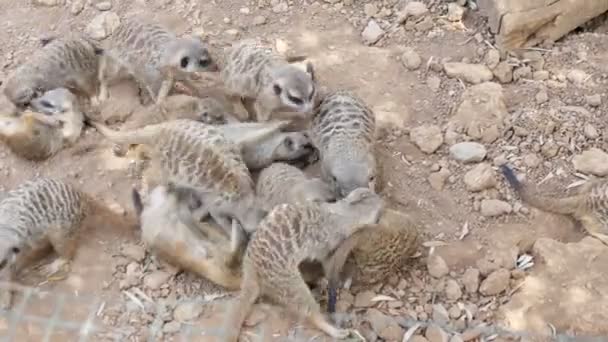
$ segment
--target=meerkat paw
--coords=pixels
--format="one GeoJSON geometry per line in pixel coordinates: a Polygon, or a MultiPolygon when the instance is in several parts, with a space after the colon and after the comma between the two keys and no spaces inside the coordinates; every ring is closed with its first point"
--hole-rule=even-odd
{"type": "Polygon", "coordinates": [[[40,269],[41,273],[45,275],[48,281],[55,281],[64,279],[66,276],[64,275],[70,271],[70,261],[60,257],[55,260],[49,264],[41,266],[40,269]],[[58,273],[64,273],[62,275],[58,273]]]}
{"type": "Polygon", "coordinates": [[[348,338],[351,334],[351,331],[348,329],[341,329],[335,328],[335,330],[331,336],[336,339],[344,339],[348,338]]]}

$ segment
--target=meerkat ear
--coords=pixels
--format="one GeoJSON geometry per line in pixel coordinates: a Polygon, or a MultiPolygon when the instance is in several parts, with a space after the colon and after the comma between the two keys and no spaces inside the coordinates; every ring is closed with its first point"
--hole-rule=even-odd
{"type": "Polygon", "coordinates": [[[306,65],[306,71],[309,75],[310,74],[312,80],[315,81],[315,73],[313,65],[311,62],[307,62],[306,65]]]}
{"type": "Polygon", "coordinates": [[[285,147],[291,150],[294,146],[294,142],[292,138],[288,136],[284,139],[283,143],[285,147]]]}

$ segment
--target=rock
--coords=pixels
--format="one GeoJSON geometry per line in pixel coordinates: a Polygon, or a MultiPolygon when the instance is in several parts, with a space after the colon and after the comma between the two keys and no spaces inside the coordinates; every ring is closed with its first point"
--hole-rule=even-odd
{"type": "Polygon", "coordinates": [[[480,270],[473,268],[468,268],[464,273],[462,277],[462,282],[467,293],[475,293],[477,292],[479,285],[480,270]]]}
{"type": "Polygon", "coordinates": [[[180,323],[175,321],[171,321],[171,322],[166,323],[163,328],[163,332],[169,334],[171,334],[179,332],[181,328],[181,324],[180,323]]]}
{"type": "Polygon", "coordinates": [[[445,276],[449,273],[449,269],[444,259],[440,255],[436,254],[430,254],[427,259],[427,268],[430,275],[436,278],[440,278],[445,276]]]}
{"type": "Polygon", "coordinates": [[[460,104],[454,115],[449,121],[447,127],[447,131],[453,131],[457,132],[463,130],[472,138],[479,139],[483,137],[488,129],[492,129],[496,132],[500,132],[504,126],[504,121],[508,114],[504,98],[503,90],[500,84],[492,82],[488,82],[472,86],[463,93],[460,104]]]}
{"type": "Polygon", "coordinates": [[[95,6],[99,11],[107,11],[111,9],[112,7],[112,3],[109,1],[104,1],[100,2],[96,2],[95,6]]]}
{"type": "Polygon", "coordinates": [[[400,340],[403,335],[403,330],[395,320],[395,319],[387,315],[386,315],[375,309],[368,309],[365,320],[369,322],[374,332],[380,337],[387,341],[391,341],[400,340]]]}
{"type": "Polygon", "coordinates": [[[546,90],[542,89],[537,93],[535,97],[536,101],[538,104],[542,104],[548,101],[548,95],[546,90]]]}
{"type": "Polygon", "coordinates": [[[378,13],[378,9],[376,5],[368,3],[364,5],[364,12],[367,17],[373,17],[378,13]]]}
{"type": "Polygon", "coordinates": [[[495,69],[500,62],[500,54],[497,50],[493,49],[489,49],[487,53],[486,54],[484,61],[487,66],[491,69],[495,69]]]}
{"type": "Polygon", "coordinates": [[[496,295],[504,291],[508,288],[510,279],[510,272],[503,268],[501,268],[489,274],[487,278],[481,283],[479,290],[480,293],[486,296],[491,296],[496,295]]]}
{"type": "Polygon", "coordinates": [[[516,82],[517,81],[521,79],[527,79],[531,78],[532,74],[532,70],[531,67],[527,66],[523,66],[518,68],[513,71],[513,78],[516,82]]]}
{"type": "Polygon", "coordinates": [[[79,14],[84,10],[85,4],[84,0],[76,0],[72,2],[70,8],[70,13],[75,16],[79,14]]]}
{"type": "Polygon", "coordinates": [[[425,335],[426,339],[430,342],[448,342],[449,337],[447,333],[441,329],[438,325],[434,324],[430,324],[426,329],[425,335]]]}
{"type": "Polygon", "coordinates": [[[599,177],[603,177],[608,175],[608,154],[601,150],[597,148],[591,148],[574,157],[572,161],[575,169],[580,172],[594,175],[599,177]]]}
{"type": "Polygon", "coordinates": [[[153,290],[158,289],[164,284],[171,278],[171,274],[167,272],[163,271],[155,271],[153,272],[148,274],[144,276],[144,281],[143,279],[144,286],[148,288],[153,290]]]}
{"type": "Polygon", "coordinates": [[[493,217],[502,215],[507,214],[512,212],[512,206],[508,203],[500,200],[490,199],[485,199],[481,201],[481,215],[485,217],[493,217]]]}
{"type": "Polygon", "coordinates": [[[585,101],[586,99],[587,104],[593,107],[597,107],[601,105],[602,102],[600,94],[593,94],[595,95],[591,95],[585,96],[585,101]]]}
{"type": "Polygon", "coordinates": [[[527,63],[534,71],[541,71],[544,67],[545,61],[542,55],[539,51],[525,51],[522,55],[522,57],[527,63]]]}
{"type": "Polygon", "coordinates": [[[421,58],[415,50],[411,48],[407,48],[404,52],[401,57],[401,61],[405,67],[409,70],[415,70],[419,68],[422,62],[421,58]]]}
{"type": "Polygon", "coordinates": [[[596,139],[599,137],[599,133],[596,128],[592,125],[588,123],[584,126],[583,130],[583,134],[589,139],[596,139]]]}
{"type": "Polygon", "coordinates": [[[513,81],[513,66],[512,66],[505,61],[499,63],[498,64],[493,70],[493,74],[499,81],[499,82],[504,84],[509,83],[513,81]]]}
{"type": "Polygon", "coordinates": [[[493,77],[493,73],[487,66],[479,64],[472,64],[457,62],[446,62],[443,66],[446,73],[449,77],[458,78],[470,83],[474,84],[478,84],[484,82],[490,81],[493,77]]]}
{"type": "Polygon", "coordinates": [[[450,2],[452,3],[448,3],[448,9],[447,18],[449,21],[456,22],[461,21],[464,14],[464,8],[458,4],[454,2],[450,2]]]}
{"type": "Polygon", "coordinates": [[[495,172],[492,167],[490,163],[480,163],[473,168],[464,175],[464,182],[466,186],[468,191],[476,192],[491,188],[496,185],[496,181],[495,172]]]}
{"type": "Polygon", "coordinates": [[[579,69],[572,69],[566,76],[567,79],[574,84],[578,86],[582,86],[588,78],[588,74],[584,71],[579,69]]]}
{"type": "Polygon", "coordinates": [[[438,191],[439,191],[443,190],[446,181],[450,176],[450,171],[446,168],[442,168],[442,169],[429,175],[428,180],[432,188],[438,191]]]}
{"type": "Polygon", "coordinates": [[[454,301],[460,299],[462,295],[462,291],[459,284],[456,281],[452,279],[448,279],[446,283],[446,289],[445,287],[446,296],[449,300],[453,300],[454,301]]]}
{"type": "Polygon", "coordinates": [[[33,0],[33,4],[35,5],[52,7],[55,6],[59,6],[64,4],[64,0],[33,0]]]}
{"type": "Polygon", "coordinates": [[[547,322],[551,322],[557,331],[567,331],[573,335],[583,334],[589,336],[608,336],[608,325],[597,323],[608,321],[608,295],[608,275],[605,268],[608,263],[608,248],[599,240],[588,236],[577,242],[562,243],[548,238],[538,238],[532,248],[531,254],[535,256],[535,265],[531,281],[525,281],[515,294],[510,298],[509,302],[502,306],[499,313],[505,320],[505,324],[516,331],[526,331],[532,334],[545,334],[547,330],[547,322]],[[542,283],[542,291],[538,289],[542,283]]]}
{"type": "Polygon", "coordinates": [[[524,154],[523,160],[522,158],[524,164],[528,167],[530,168],[534,168],[538,167],[541,163],[542,161],[540,157],[537,154],[533,153],[529,153],[525,155],[524,154]]]}
{"type": "Polygon", "coordinates": [[[427,86],[433,91],[436,92],[439,90],[441,83],[441,79],[438,77],[434,75],[429,75],[426,82],[427,86]]]}
{"type": "Polygon", "coordinates": [[[464,341],[461,337],[457,335],[453,335],[449,340],[449,342],[464,342],[464,341]]]}
{"type": "Polygon", "coordinates": [[[533,73],[533,79],[537,81],[544,81],[548,80],[550,75],[548,71],[544,70],[540,70],[542,71],[537,71],[533,73]]]}
{"type": "Polygon", "coordinates": [[[407,3],[407,4],[402,11],[402,17],[406,18],[410,16],[415,17],[420,17],[428,13],[428,9],[426,5],[422,2],[416,1],[412,1],[407,3]]]}
{"type": "Polygon", "coordinates": [[[454,305],[448,310],[449,316],[452,319],[457,319],[462,316],[462,311],[459,307],[458,305],[454,305]]]}
{"type": "Polygon", "coordinates": [[[441,130],[439,126],[433,125],[425,125],[415,128],[410,131],[410,137],[411,141],[419,147],[423,152],[431,154],[437,150],[443,143],[443,136],[441,130]]]}
{"type": "Polygon", "coordinates": [[[259,15],[255,17],[254,17],[252,22],[254,26],[260,26],[266,24],[267,20],[267,19],[265,16],[259,15]]]}
{"type": "Polygon", "coordinates": [[[369,307],[373,306],[373,302],[371,301],[376,295],[374,292],[370,291],[362,291],[364,292],[359,292],[355,297],[354,306],[357,307],[369,307]]]}
{"type": "Polygon", "coordinates": [[[380,26],[379,26],[375,20],[369,20],[369,21],[366,27],[361,34],[363,39],[364,43],[371,45],[375,44],[384,34],[384,32],[380,26]]]}
{"type": "Polygon", "coordinates": [[[272,11],[275,13],[284,13],[288,11],[289,11],[289,6],[287,2],[281,2],[272,7],[272,11]]]}
{"type": "Polygon", "coordinates": [[[120,19],[118,15],[112,11],[108,11],[100,14],[93,18],[86,28],[86,32],[92,39],[101,40],[106,38],[112,34],[120,24],[120,19]]]}
{"type": "Polygon", "coordinates": [[[483,160],[486,156],[487,152],[485,147],[481,144],[473,142],[462,142],[454,145],[450,147],[449,151],[452,158],[458,161],[465,163],[470,163],[479,162],[483,160]]]}
{"type": "Polygon", "coordinates": [[[187,302],[183,303],[180,303],[175,309],[173,313],[174,320],[180,322],[184,322],[191,321],[197,318],[201,315],[203,311],[203,307],[202,303],[198,302],[187,302]]]}
{"type": "Polygon", "coordinates": [[[146,253],[145,248],[141,246],[128,243],[130,244],[124,244],[121,248],[121,255],[138,262],[140,262],[144,260],[146,253]]]}
{"type": "Polygon", "coordinates": [[[449,314],[443,305],[439,304],[436,304],[432,305],[432,320],[437,323],[440,324],[445,324],[449,322],[449,314]]]}

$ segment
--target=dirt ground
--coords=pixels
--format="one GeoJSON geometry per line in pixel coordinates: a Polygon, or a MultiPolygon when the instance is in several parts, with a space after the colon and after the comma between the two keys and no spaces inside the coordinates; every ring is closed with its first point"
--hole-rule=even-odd
{"type": "MultiPolygon", "coordinates": [[[[572,160],[591,148],[606,150],[605,127],[608,38],[604,17],[550,46],[525,51],[528,56],[499,55],[507,80],[492,79],[502,88],[501,95],[481,95],[488,84],[474,86],[465,75],[448,75],[441,64],[452,61],[488,66],[498,75],[492,37],[489,33],[482,12],[466,10],[461,22],[455,6],[436,0],[424,3],[429,11],[409,17],[403,25],[398,25],[399,13],[413,2],[405,0],[363,1],[344,0],[198,1],[179,0],[93,1],[73,0],[66,4],[43,6],[24,1],[4,0],[0,2],[0,81],[6,77],[39,46],[39,38],[71,31],[85,31],[95,17],[112,12],[122,18],[131,14],[147,15],[180,33],[192,32],[203,35],[216,47],[244,37],[265,37],[282,49],[308,55],[323,86],[353,90],[366,101],[378,115],[378,157],[382,166],[382,194],[390,206],[405,212],[419,222],[423,242],[416,257],[397,274],[373,288],[353,288],[341,292],[338,310],[347,314],[341,324],[357,328],[369,341],[400,341],[414,330],[411,341],[536,340],[556,334],[608,336],[605,308],[608,273],[595,265],[606,260],[607,246],[593,244],[590,254],[548,253],[536,244],[538,238],[548,238],[554,248],[583,249],[575,248],[587,234],[572,220],[527,208],[505,185],[496,167],[507,162],[553,195],[575,190],[588,175],[608,175],[608,155],[600,151],[578,164],[572,160]],[[487,152],[468,164],[458,160],[450,153],[451,146],[464,141],[478,141],[487,152]],[[370,21],[378,24],[384,34],[375,44],[366,44],[367,35],[362,33],[370,21]],[[533,257],[534,267],[519,269],[516,260],[525,253],[533,257]],[[460,127],[452,128],[452,120],[461,108],[464,114],[460,127]],[[470,127],[475,120],[487,123],[477,136],[470,127]],[[488,118],[476,109],[488,102],[488,118]],[[577,297],[567,305],[563,303],[565,293],[577,297]],[[472,109],[467,112],[460,104],[468,98],[472,109]],[[503,333],[492,329],[499,326],[517,333],[503,333]],[[592,311],[581,317],[582,307],[592,311]],[[439,140],[440,147],[427,147],[439,140]],[[564,265],[556,274],[555,264],[564,265]]],[[[179,340],[189,327],[193,332],[189,340],[211,341],[208,330],[220,324],[227,300],[211,296],[223,291],[190,274],[181,273],[144,253],[137,231],[126,225],[87,233],[68,279],[56,282],[44,282],[38,287],[48,294],[30,303],[25,310],[40,317],[51,317],[57,300],[66,300],[58,317],[75,323],[77,330],[93,311],[95,322],[107,328],[90,340],[143,341],[152,327],[163,340],[179,340]],[[178,304],[202,298],[204,304],[178,304]]],[[[75,157],[71,148],[42,163],[22,161],[0,145],[0,191],[11,189],[26,180],[41,176],[73,180],[85,190],[123,207],[126,222],[131,214],[130,189],[139,186],[139,180],[129,176],[129,159],[113,157],[108,145],[75,157]]],[[[321,333],[291,320],[268,304],[260,304],[249,320],[248,341],[266,330],[265,340],[324,340],[321,333]]],[[[41,341],[46,333],[54,341],[76,340],[74,327],[57,325],[53,331],[33,321],[19,326],[17,341],[41,341]]],[[[132,89],[123,92],[113,88],[111,107],[126,113],[137,100],[132,89]]],[[[36,287],[42,280],[33,271],[22,276],[21,283],[36,287]]],[[[97,141],[102,137],[89,127],[79,145],[97,141]]],[[[8,323],[0,321],[0,335],[8,323]]]]}

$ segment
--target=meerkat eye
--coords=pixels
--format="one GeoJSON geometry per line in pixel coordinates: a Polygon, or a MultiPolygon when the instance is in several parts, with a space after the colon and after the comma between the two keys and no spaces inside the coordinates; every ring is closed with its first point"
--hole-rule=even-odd
{"type": "Polygon", "coordinates": [[[210,60],[204,59],[200,59],[199,62],[200,67],[203,67],[204,68],[210,65],[210,60]]]}
{"type": "Polygon", "coordinates": [[[370,175],[372,176],[369,176],[369,181],[371,182],[375,180],[375,176],[374,175],[370,175]]]}
{"type": "Polygon", "coordinates": [[[188,65],[189,61],[189,57],[186,56],[181,59],[180,64],[182,68],[186,68],[188,65]]]}
{"type": "Polygon", "coordinates": [[[284,141],[285,146],[289,149],[292,149],[294,144],[293,139],[289,138],[286,138],[284,141]]]}
{"type": "Polygon", "coordinates": [[[209,117],[209,113],[206,111],[205,111],[201,114],[201,118],[204,120],[207,120],[209,117]]]}
{"type": "Polygon", "coordinates": [[[15,254],[16,254],[20,253],[20,248],[16,247],[14,247],[10,250],[15,254]]]}
{"type": "Polygon", "coordinates": [[[282,93],[282,89],[279,85],[275,84],[274,86],[273,84],[273,89],[275,94],[278,95],[280,95],[282,93]]]}
{"type": "Polygon", "coordinates": [[[299,98],[291,96],[292,95],[287,95],[288,99],[292,102],[297,105],[301,105],[303,102],[303,100],[299,98]]]}

